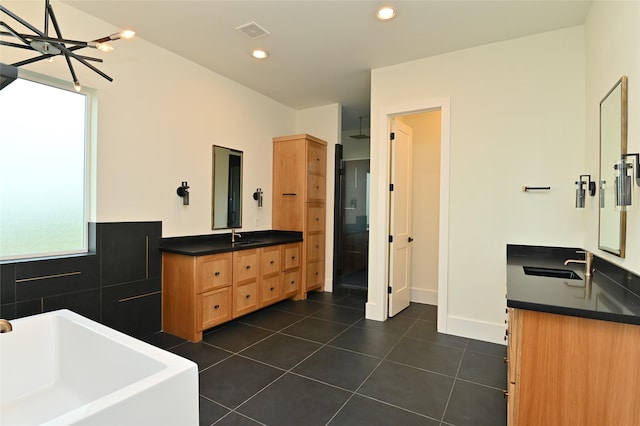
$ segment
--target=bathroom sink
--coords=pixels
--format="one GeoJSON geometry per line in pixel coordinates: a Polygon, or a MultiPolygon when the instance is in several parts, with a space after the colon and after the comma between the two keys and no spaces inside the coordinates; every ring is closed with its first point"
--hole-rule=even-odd
{"type": "Polygon", "coordinates": [[[239,240],[232,244],[237,245],[241,245],[256,244],[262,242],[259,240],[255,240],[247,239],[245,240],[239,240]]]}
{"type": "Polygon", "coordinates": [[[573,271],[568,269],[560,269],[539,267],[529,266],[523,266],[524,272],[526,275],[530,275],[547,277],[578,280],[581,280],[581,277],[573,271]]]}

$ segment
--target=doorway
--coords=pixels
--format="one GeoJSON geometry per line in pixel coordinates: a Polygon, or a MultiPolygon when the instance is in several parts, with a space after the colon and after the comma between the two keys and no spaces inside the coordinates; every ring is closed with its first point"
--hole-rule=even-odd
{"type": "MultiPolygon", "coordinates": [[[[371,201],[373,206],[379,206],[371,210],[370,225],[370,235],[369,288],[366,309],[366,318],[383,321],[389,317],[388,306],[389,248],[388,244],[390,212],[389,200],[390,168],[390,120],[395,117],[408,116],[424,112],[440,110],[439,126],[441,134],[440,136],[439,171],[437,179],[427,178],[431,184],[437,182],[439,193],[430,197],[430,203],[437,205],[437,250],[431,257],[437,266],[437,290],[421,289],[412,289],[411,300],[426,303],[438,305],[438,331],[446,333],[447,328],[448,256],[449,231],[448,226],[449,202],[450,101],[449,97],[428,99],[404,105],[384,105],[376,107],[377,112],[375,121],[372,125],[372,186],[371,201]]],[[[414,181],[414,190],[419,191],[424,190],[425,178],[417,177],[414,181]]],[[[414,214],[414,226],[427,221],[423,213],[414,214]]],[[[413,233],[422,241],[428,241],[430,237],[423,237],[421,230],[413,233]]],[[[412,267],[423,264],[419,261],[413,261],[412,267]]],[[[422,274],[414,272],[414,277],[422,274]]]]}
{"type": "Polygon", "coordinates": [[[336,206],[334,220],[334,286],[347,290],[366,291],[368,287],[369,229],[370,181],[370,169],[369,144],[368,140],[359,139],[355,141],[343,141],[342,145],[336,145],[336,174],[335,178],[336,186],[335,199],[336,206]]]}

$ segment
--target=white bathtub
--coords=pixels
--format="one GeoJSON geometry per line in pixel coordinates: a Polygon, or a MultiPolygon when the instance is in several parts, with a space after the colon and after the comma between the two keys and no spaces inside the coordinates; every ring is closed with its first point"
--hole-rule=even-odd
{"type": "Polygon", "coordinates": [[[13,332],[0,334],[0,426],[53,425],[197,425],[199,421],[198,402],[198,371],[195,363],[145,343],[67,310],[60,310],[11,321],[13,332]]]}

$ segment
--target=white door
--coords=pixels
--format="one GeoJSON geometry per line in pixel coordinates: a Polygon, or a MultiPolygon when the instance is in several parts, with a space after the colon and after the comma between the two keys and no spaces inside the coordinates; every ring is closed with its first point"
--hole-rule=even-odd
{"type": "Polygon", "coordinates": [[[397,119],[391,119],[392,134],[390,143],[391,147],[390,205],[389,274],[389,316],[394,316],[410,305],[410,278],[412,229],[411,224],[412,162],[412,129],[397,119]]]}

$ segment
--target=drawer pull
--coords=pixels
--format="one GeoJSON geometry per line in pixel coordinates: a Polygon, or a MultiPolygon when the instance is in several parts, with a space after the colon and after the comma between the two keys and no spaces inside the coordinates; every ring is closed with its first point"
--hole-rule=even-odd
{"type": "Polygon", "coordinates": [[[214,276],[219,276],[220,274],[219,270],[218,272],[217,270],[214,274],[214,276]]]}
{"type": "Polygon", "coordinates": [[[319,221],[319,218],[317,217],[314,219],[317,221],[319,221]]]}
{"type": "Polygon", "coordinates": [[[219,309],[220,305],[218,304],[217,303],[214,307],[214,311],[215,310],[219,309]]]}
{"type": "Polygon", "coordinates": [[[274,287],[270,287],[270,291],[274,291],[274,287]]]}
{"type": "Polygon", "coordinates": [[[275,262],[274,260],[271,260],[270,263],[271,264],[273,265],[275,262]]]}
{"type": "Polygon", "coordinates": [[[250,297],[250,294],[248,294],[244,297],[247,299],[251,298],[250,297]]]}
{"type": "Polygon", "coordinates": [[[317,160],[319,163],[320,159],[321,158],[316,158],[316,162],[317,160]]]}
{"type": "Polygon", "coordinates": [[[318,274],[319,276],[319,272],[315,272],[316,277],[318,274]]]}
{"type": "Polygon", "coordinates": [[[291,284],[295,284],[295,281],[293,280],[289,283],[291,284]]]}
{"type": "Polygon", "coordinates": [[[298,194],[294,193],[284,193],[281,195],[286,196],[295,196],[298,194]]]}
{"type": "Polygon", "coordinates": [[[317,184],[316,189],[320,189],[320,186],[318,185],[317,184]]]}
{"type": "Polygon", "coordinates": [[[318,243],[315,247],[315,248],[319,248],[319,244],[318,243]]]}
{"type": "Polygon", "coordinates": [[[247,265],[246,268],[248,270],[252,267],[249,265],[247,265]]]}
{"type": "Polygon", "coordinates": [[[291,260],[295,260],[295,256],[291,256],[291,260]]]}

